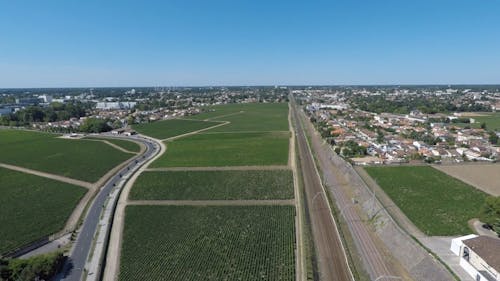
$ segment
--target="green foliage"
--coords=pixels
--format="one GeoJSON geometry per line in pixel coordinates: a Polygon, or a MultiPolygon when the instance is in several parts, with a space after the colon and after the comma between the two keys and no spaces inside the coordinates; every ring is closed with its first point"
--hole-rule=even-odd
{"type": "Polygon", "coordinates": [[[367,154],[367,148],[363,146],[357,145],[359,144],[354,141],[350,140],[344,143],[343,143],[341,152],[344,157],[350,158],[354,157],[363,156],[367,154]]]}
{"type": "Polygon", "coordinates": [[[37,256],[27,259],[16,259],[0,261],[0,281],[29,280],[50,280],[58,271],[62,265],[65,258],[61,252],[55,252],[55,253],[37,256]]]}
{"type": "Polygon", "coordinates": [[[213,207],[191,206],[127,206],[126,211],[119,281],[138,280],[205,280],[295,280],[295,208],[291,206],[221,206],[213,207]]]}
{"type": "Polygon", "coordinates": [[[69,103],[65,104],[57,103],[52,103],[49,107],[31,106],[6,116],[2,116],[0,119],[0,125],[8,126],[14,124],[18,126],[28,125],[34,122],[51,122],[68,120],[71,118],[77,118],[85,116],[87,110],[90,106],[80,103],[69,103]]]}
{"type": "Polygon", "coordinates": [[[499,142],[499,138],[497,134],[495,132],[491,131],[489,133],[489,140],[491,144],[498,144],[499,142]]]}
{"type": "Polygon", "coordinates": [[[232,123],[212,129],[209,132],[232,132],[255,131],[288,131],[288,103],[248,103],[246,104],[232,104],[216,106],[207,108],[208,112],[193,116],[192,118],[201,120],[209,118],[214,121],[228,121],[232,123]]]}
{"type": "Polygon", "coordinates": [[[437,235],[441,236],[460,235],[470,233],[468,226],[468,220],[474,217],[478,212],[485,198],[486,194],[429,166],[402,166],[398,167],[366,167],[366,171],[375,179],[380,186],[415,225],[427,235],[437,235]]]}
{"type": "Polygon", "coordinates": [[[79,130],[86,133],[96,133],[107,132],[112,130],[112,126],[108,125],[109,120],[105,119],[95,118],[87,118],[84,122],[80,127],[79,130]]]}
{"type": "Polygon", "coordinates": [[[152,167],[164,167],[229,166],[268,165],[286,165],[288,162],[288,153],[290,133],[231,133],[199,134],[175,140],[167,143],[168,151],[152,164],[152,167]]]}
{"type": "Polygon", "coordinates": [[[49,235],[58,231],[63,227],[74,208],[86,192],[86,189],[57,181],[28,174],[0,168],[0,254],[32,242],[49,235]]]}
{"type": "Polygon", "coordinates": [[[135,200],[233,200],[244,199],[248,200],[253,199],[289,199],[294,198],[292,170],[248,170],[246,171],[179,171],[157,172],[145,172],[141,174],[135,183],[130,195],[130,199],[135,200]]]}
{"type": "Polygon", "coordinates": [[[164,139],[180,135],[199,130],[220,124],[221,123],[215,122],[211,122],[191,120],[179,119],[171,119],[169,120],[159,121],[148,123],[136,124],[132,126],[134,130],[138,131],[139,133],[153,137],[159,139],[164,139]]]}
{"type": "Polygon", "coordinates": [[[500,196],[494,197],[495,196],[490,196],[486,198],[484,203],[481,208],[479,215],[479,219],[483,222],[492,227],[495,232],[500,235],[500,196]]]}
{"type": "Polygon", "coordinates": [[[4,163],[41,171],[60,175],[86,181],[95,182],[108,171],[132,156],[131,154],[120,151],[104,143],[85,140],[74,140],[62,139],[57,135],[30,131],[12,130],[0,130],[0,163],[4,163]]]}

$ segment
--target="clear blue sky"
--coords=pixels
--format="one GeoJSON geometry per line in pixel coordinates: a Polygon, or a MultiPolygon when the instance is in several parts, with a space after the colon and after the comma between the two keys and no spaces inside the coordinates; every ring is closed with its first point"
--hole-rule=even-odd
{"type": "Polygon", "coordinates": [[[355,84],[500,83],[500,0],[332,0],[326,1],[224,0],[176,1],[44,0],[0,0],[0,87],[59,87],[191,85],[355,84]]]}

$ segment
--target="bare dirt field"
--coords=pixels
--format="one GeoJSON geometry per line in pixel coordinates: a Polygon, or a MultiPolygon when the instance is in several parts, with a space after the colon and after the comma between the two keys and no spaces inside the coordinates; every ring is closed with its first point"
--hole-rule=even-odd
{"type": "Polygon", "coordinates": [[[489,194],[496,196],[500,196],[500,164],[472,164],[468,165],[461,165],[439,166],[433,166],[437,169],[448,174],[489,194]]]}

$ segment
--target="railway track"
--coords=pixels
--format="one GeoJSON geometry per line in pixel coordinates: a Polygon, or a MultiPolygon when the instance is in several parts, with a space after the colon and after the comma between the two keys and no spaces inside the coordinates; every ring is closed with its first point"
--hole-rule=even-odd
{"type": "Polygon", "coordinates": [[[320,280],[350,281],[354,279],[348,263],[346,255],[336,224],[332,215],[331,209],[314,162],[303,128],[299,120],[296,108],[292,101],[293,115],[293,119],[296,127],[297,143],[299,150],[299,158],[301,162],[301,170],[303,178],[305,191],[305,200],[307,200],[308,210],[308,214],[311,224],[313,238],[316,250],[320,280]]]}

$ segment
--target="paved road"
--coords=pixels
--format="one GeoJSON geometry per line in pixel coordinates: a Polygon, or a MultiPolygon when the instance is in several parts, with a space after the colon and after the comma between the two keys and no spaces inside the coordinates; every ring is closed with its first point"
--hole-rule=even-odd
{"type": "Polygon", "coordinates": [[[316,170],[314,161],[309,149],[302,125],[299,121],[296,106],[292,103],[294,121],[295,125],[303,178],[309,215],[312,227],[312,232],[318,260],[318,265],[321,280],[349,281],[353,280],[339,234],[323,189],[319,175],[316,170]]]}
{"type": "Polygon", "coordinates": [[[104,207],[108,195],[115,185],[124,177],[131,174],[139,168],[144,163],[159,151],[159,147],[153,141],[139,137],[133,137],[133,139],[140,141],[146,146],[146,149],[142,155],[138,155],[135,159],[138,161],[132,161],[126,166],[109,179],[101,189],[92,203],[86,216],[75,243],[74,244],[69,257],[63,268],[63,273],[58,276],[55,280],[77,281],[81,280],[84,272],[84,268],[91,248],[93,240],[100,218],[101,213],[104,207]]]}

